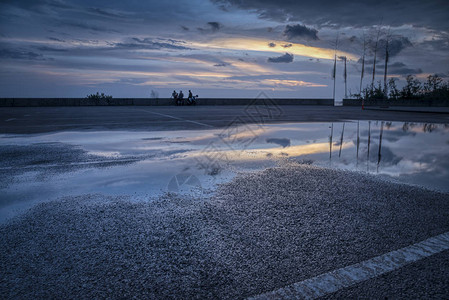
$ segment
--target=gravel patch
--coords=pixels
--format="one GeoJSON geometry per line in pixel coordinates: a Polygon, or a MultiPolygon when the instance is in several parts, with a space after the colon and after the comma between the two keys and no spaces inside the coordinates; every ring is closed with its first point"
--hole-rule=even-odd
{"type": "Polygon", "coordinates": [[[409,186],[387,182],[368,175],[296,164],[291,164],[254,173],[242,174],[229,183],[221,185],[212,198],[204,199],[183,198],[169,194],[155,201],[134,204],[127,198],[108,197],[96,195],[65,198],[60,201],[40,204],[26,214],[0,227],[0,248],[0,292],[7,298],[115,298],[238,299],[272,290],[412,244],[449,230],[449,195],[409,186]]]}
{"type": "Polygon", "coordinates": [[[205,253],[200,251],[194,237],[198,235],[198,210],[189,200],[172,197],[160,200],[153,203],[133,203],[124,198],[111,198],[100,195],[87,195],[39,205],[23,216],[0,229],[2,252],[0,256],[0,292],[6,298],[26,298],[35,299],[64,298],[176,298],[180,295],[190,298],[216,298],[212,286],[218,286],[222,280],[215,270],[221,270],[205,253]]]}

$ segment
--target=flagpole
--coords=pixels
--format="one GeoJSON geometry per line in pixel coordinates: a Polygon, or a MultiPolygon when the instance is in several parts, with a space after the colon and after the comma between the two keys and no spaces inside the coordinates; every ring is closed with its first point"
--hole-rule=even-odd
{"type": "Polygon", "coordinates": [[[335,100],[336,82],[336,66],[337,54],[338,42],[339,32],[337,35],[335,47],[334,61],[333,76],[334,83],[333,86],[333,96],[334,106],[335,104],[335,100]]]}
{"type": "Polygon", "coordinates": [[[364,73],[366,49],[366,38],[364,33],[363,38],[364,38],[363,47],[362,65],[361,76],[360,83],[360,87],[359,92],[360,90],[360,95],[362,98],[362,110],[364,110],[364,97],[362,94],[362,89],[364,73]]]}
{"type": "Polygon", "coordinates": [[[345,90],[345,98],[347,98],[347,58],[345,55],[344,60],[344,74],[345,90]]]}
{"type": "Polygon", "coordinates": [[[379,27],[378,28],[377,36],[375,45],[374,54],[373,68],[372,81],[371,88],[371,92],[373,92],[374,86],[375,77],[376,67],[377,54],[379,39],[381,31],[381,25],[382,27],[383,18],[382,20],[379,27]]]}
{"type": "Polygon", "coordinates": [[[389,34],[388,32],[386,39],[385,59],[384,79],[384,93],[386,97],[387,98],[388,98],[388,94],[387,79],[388,64],[389,58],[389,34]]]}
{"type": "Polygon", "coordinates": [[[336,53],[334,57],[334,62],[333,77],[334,81],[333,86],[333,94],[334,106],[335,104],[335,98],[336,82],[336,53]]]}

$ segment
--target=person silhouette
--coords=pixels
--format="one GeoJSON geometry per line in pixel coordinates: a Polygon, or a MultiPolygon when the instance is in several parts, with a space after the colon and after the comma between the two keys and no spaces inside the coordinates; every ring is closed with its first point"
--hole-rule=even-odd
{"type": "Polygon", "coordinates": [[[174,99],[175,105],[178,105],[177,101],[178,95],[176,91],[174,90],[172,94],[172,98],[174,99]]]}
{"type": "Polygon", "coordinates": [[[184,95],[182,91],[181,89],[178,96],[179,102],[180,100],[181,105],[184,105],[184,97],[183,99],[184,95]]]}

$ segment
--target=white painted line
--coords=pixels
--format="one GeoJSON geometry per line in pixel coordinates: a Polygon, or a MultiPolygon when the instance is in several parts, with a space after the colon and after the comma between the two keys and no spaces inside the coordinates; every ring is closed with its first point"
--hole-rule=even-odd
{"type": "Polygon", "coordinates": [[[195,124],[204,126],[214,128],[214,126],[207,124],[190,120],[184,119],[169,115],[145,110],[146,109],[137,109],[140,110],[145,111],[145,112],[154,114],[158,115],[163,116],[174,119],[181,121],[189,122],[195,124]]]}
{"type": "Polygon", "coordinates": [[[11,118],[6,120],[5,121],[5,122],[9,122],[17,119],[15,118],[11,118]]]}
{"type": "Polygon", "coordinates": [[[332,271],[300,282],[295,283],[280,289],[248,298],[250,299],[314,299],[335,292],[339,290],[392,271],[400,268],[406,265],[449,249],[449,231],[410,246],[393,251],[387,253],[362,262],[332,271]]]}

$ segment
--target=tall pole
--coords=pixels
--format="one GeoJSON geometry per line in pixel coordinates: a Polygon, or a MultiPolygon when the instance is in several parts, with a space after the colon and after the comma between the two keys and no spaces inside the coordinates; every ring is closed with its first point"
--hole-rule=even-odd
{"type": "Polygon", "coordinates": [[[333,94],[334,106],[335,104],[335,100],[336,82],[336,68],[337,54],[338,42],[339,32],[337,35],[335,47],[334,62],[334,64],[332,76],[334,81],[333,86],[333,94]]]}
{"type": "Polygon", "coordinates": [[[329,137],[329,142],[330,150],[329,155],[330,153],[329,157],[331,161],[332,155],[332,147],[333,131],[333,124],[332,122],[331,129],[331,133],[329,137]]]}
{"type": "Polygon", "coordinates": [[[360,86],[359,91],[360,91],[360,95],[362,98],[362,111],[364,108],[364,101],[365,97],[362,94],[362,87],[364,74],[365,66],[366,45],[366,40],[365,33],[363,35],[363,51],[362,62],[362,66],[360,82],[360,86]]]}
{"type": "Polygon", "coordinates": [[[343,124],[341,136],[340,141],[339,157],[341,157],[342,148],[344,135],[345,125],[345,121],[343,124]]]}
{"type": "Polygon", "coordinates": [[[360,122],[358,119],[357,126],[357,146],[356,144],[357,148],[356,148],[357,150],[356,155],[357,161],[357,165],[358,167],[359,151],[360,140],[359,131],[359,124],[360,126],[359,122],[360,122]]]}
{"type": "Polygon", "coordinates": [[[368,140],[367,157],[367,170],[369,173],[369,167],[370,151],[371,134],[371,129],[370,131],[371,125],[371,121],[369,121],[368,124],[369,125],[368,140]]]}
{"type": "Polygon", "coordinates": [[[377,33],[377,36],[375,45],[374,54],[373,69],[372,80],[371,89],[373,92],[375,78],[376,62],[377,56],[377,52],[378,44],[380,33],[380,26],[377,33]]]}
{"type": "Polygon", "coordinates": [[[383,131],[384,125],[384,121],[382,121],[381,124],[381,128],[379,138],[379,144],[378,155],[377,168],[377,172],[378,172],[381,159],[381,155],[382,141],[383,131]]]}
{"type": "Polygon", "coordinates": [[[384,93],[387,98],[388,98],[388,94],[387,79],[388,62],[389,58],[389,35],[387,35],[386,40],[385,58],[385,62],[384,79],[384,93]]]}
{"type": "Polygon", "coordinates": [[[363,49],[362,62],[362,66],[360,82],[360,89],[359,87],[360,94],[362,93],[362,89],[364,73],[365,65],[366,46],[366,41],[365,34],[363,36],[363,49]]]}
{"type": "Polygon", "coordinates": [[[334,106],[335,104],[335,98],[336,82],[336,54],[334,55],[334,59],[333,76],[333,81],[334,79],[333,86],[333,94],[334,106]]]}
{"type": "Polygon", "coordinates": [[[348,57],[344,56],[344,75],[345,91],[345,98],[347,98],[347,58],[348,57]]]}

